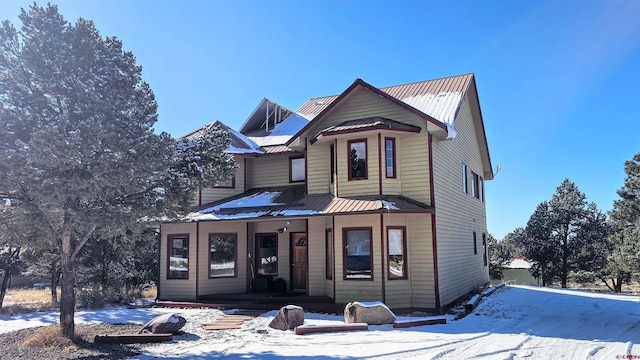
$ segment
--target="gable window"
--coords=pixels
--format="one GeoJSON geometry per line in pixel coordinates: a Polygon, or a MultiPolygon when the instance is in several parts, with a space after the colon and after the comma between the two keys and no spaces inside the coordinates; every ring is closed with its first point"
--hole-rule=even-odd
{"type": "Polygon", "coordinates": [[[467,173],[467,165],[463,163],[462,166],[462,188],[464,193],[468,194],[469,192],[468,182],[467,173]]]}
{"type": "Polygon", "coordinates": [[[387,178],[396,178],[396,143],[395,138],[385,138],[385,170],[387,178]]]}
{"type": "Polygon", "coordinates": [[[236,276],[236,254],[237,234],[209,234],[209,241],[210,252],[209,263],[209,278],[226,277],[232,277],[236,276]]]}
{"type": "Polygon", "coordinates": [[[390,227],[387,229],[388,255],[388,275],[389,279],[406,279],[407,277],[406,236],[405,237],[406,231],[404,227],[390,227]]]}
{"type": "Polygon", "coordinates": [[[372,232],[371,228],[346,228],[343,230],[344,252],[345,257],[344,268],[344,279],[372,279],[371,236],[372,232]]]}
{"type": "Polygon", "coordinates": [[[289,161],[290,178],[289,181],[292,182],[300,182],[305,181],[306,175],[305,176],[306,171],[305,166],[305,158],[290,158],[289,161]]]}
{"type": "Polygon", "coordinates": [[[331,229],[327,229],[325,233],[325,277],[328,281],[333,279],[333,267],[334,251],[332,231],[331,229]]]}
{"type": "Polygon", "coordinates": [[[235,176],[233,176],[228,179],[224,179],[217,181],[216,182],[213,187],[214,188],[235,188],[235,176]]]}
{"type": "Polygon", "coordinates": [[[477,247],[477,238],[475,230],[473,233],[473,246],[474,254],[476,255],[478,254],[477,247]]]}
{"type": "Polygon", "coordinates": [[[168,240],[167,279],[188,279],[189,271],[189,240],[188,235],[169,235],[168,240]]]}
{"type": "Polygon", "coordinates": [[[484,266],[486,267],[488,265],[487,248],[487,240],[486,235],[484,232],[482,235],[483,253],[484,266]]]}
{"type": "Polygon", "coordinates": [[[256,244],[255,248],[256,252],[256,259],[255,270],[258,275],[268,275],[277,276],[278,263],[277,252],[277,234],[256,234],[256,244]]]}
{"type": "Polygon", "coordinates": [[[355,140],[348,141],[349,157],[349,180],[367,179],[368,175],[367,168],[367,143],[366,139],[361,139],[355,140]]]}
{"type": "Polygon", "coordinates": [[[480,179],[479,175],[473,172],[472,173],[472,180],[471,184],[472,190],[472,195],[476,198],[480,199],[480,179]]]}

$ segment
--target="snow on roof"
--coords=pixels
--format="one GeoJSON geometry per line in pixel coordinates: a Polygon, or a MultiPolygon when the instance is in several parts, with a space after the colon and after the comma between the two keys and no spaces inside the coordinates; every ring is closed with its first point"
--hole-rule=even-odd
{"type": "Polygon", "coordinates": [[[280,192],[259,192],[253,194],[223,203],[213,207],[202,210],[202,212],[209,212],[218,211],[222,209],[235,209],[240,208],[259,207],[266,206],[285,205],[282,203],[278,203],[274,202],[274,198],[280,195],[280,192]]]}
{"type": "Polygon", "coordinates": [[[259,136],[253,136],[249,135],[249,139],[250,139],[261,146],[271,146],[284,144],[291,139],[292,136],[310,122],[308,120],[297,114],[294,113],[290,115],[283,121],[279,123],[267,134],[262,134],[259,136]]]}
{"type": "Polygon", "coordinates": [[[229,153],[234,153],[238,154],[247,153],[257,153],[261,154],[265,151],[261,149],[259,145],[246,136],[237,131],[227,127],[228,131],[230,132],[230,136],[234,137],[244,145],[247,147],[242,147],[234,146],[234,142],[225,150],[229,153]]]}
{"type": "Polygon", "coordinates": [[[516,269],[528,269],[532,267],[532,263],[527,260],[522,258],[514,258],[505,265],[505,268],[516,269]]]}
{"type": "Polygon", "coordinates": [[[454,138],[457,134],[454,128],[454,121],[457,114],[457,110],[462,100],[463,94],[462,92],[441,92],[437,94],[421,94],[400,99],[405,103],[446,124],[448,129],[448,138],[454,138]]]}

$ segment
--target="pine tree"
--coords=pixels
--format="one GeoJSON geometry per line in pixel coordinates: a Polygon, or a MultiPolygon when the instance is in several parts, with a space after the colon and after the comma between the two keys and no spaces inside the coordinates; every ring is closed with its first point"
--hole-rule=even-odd
{"type": "Polygon", "coordinates": [[[632,159],[625,162],[624,168],[626,176],[623,186],[617,191],[620,198],[614,201],[613,208],[610,214],[614,230],[608,240],[608,256],[606,266],[601,273],[601,279],[609,288],[616,292],[622,292],[622,284],[631,280],[633,274],[640,272],[640,225],[640,153],[636,153],[632,159]]]}
{"type": "Polygon", "coordinates": [[[533,270],[534,274],[542,276],[544,286],[559,278],[562,288],[567,288],[567,280],[571,272],[576,270],[595,271],[604,265],[603,256],[606,238],[609,232],[605,216],[599,211],[594,203],[588,203],[585,196],[572,181],[565,180],[558,186],[550,201],[541,202],[527,224],[524,240],[526,256],[530,259],[535,261],[536,265],[533,270]]]}
{"type": "Polygon", "coordinates": [[[168,133],[155,134],[153,126],[157,120],[157,105],[152,91],[141,75],[142,69],[137,65],[133,54],[123,50],[121,41],[114,37],[101,38],[92,21],[79,18],[74,25],[66,21],[53,4],[43,7],[33,4],[26,12],[23,8],[19,17],[23,25],[18,32],[8,20],[0,26],[0,194],[7,204],[21,208],[31,223],[46,230],[60,254],[62,276],[61,285],[60,322],[63,335],[73,339],[77,255],[87,242],[107,234],[112,237],[121,235],[141,221],[176,215],[187,210],[193,191],[199,187],[210,186],[234,171],[234,159],[223,151],[229,144],[228,133],[217,127],[211,127],[196,137],[175,141],[168,133]]]}

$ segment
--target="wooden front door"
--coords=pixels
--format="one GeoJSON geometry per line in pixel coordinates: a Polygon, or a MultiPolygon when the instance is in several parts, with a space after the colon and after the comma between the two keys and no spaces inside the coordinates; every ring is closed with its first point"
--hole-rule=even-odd
{"type": "Polygon", "coordinates": [[[290,239],[291,243],[291,289],[295,291],[307,291],[308,264],[308,242],[306,233],[291,233],[290,239]]]}

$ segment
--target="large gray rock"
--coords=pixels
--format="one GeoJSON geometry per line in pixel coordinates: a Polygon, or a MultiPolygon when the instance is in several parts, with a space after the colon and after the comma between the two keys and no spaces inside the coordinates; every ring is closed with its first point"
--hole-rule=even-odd
{"type": "Polygon", "coordinates": [[[288,305],[282,307],[274,318],[269,324],[269,327],[276,329],[283,330],[288,330],[304,324],[305,315],[302,307],[294,305],[288,305]]]}
{"type": "Polygon", "coordinates": [[[169,333],[174,334],[178,332],[186,323],[186,319],[179,315],[172,313],[160,315],[150,321],[143,326],[143,327],[138,333],[168,334],[169,333]]]}
{"type": "Polygon", "coordinates": [[[345,307],[344,313],[345,323],[366,323],[370,325],[391,324],[395,322],[396,318],[393,312],[382,302],[350,302],[345,307]]]}

